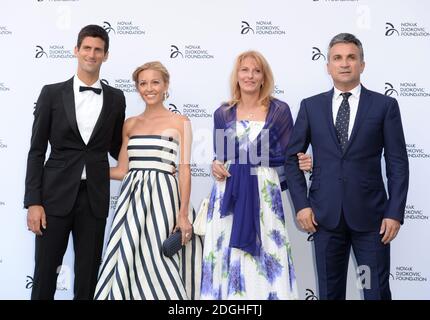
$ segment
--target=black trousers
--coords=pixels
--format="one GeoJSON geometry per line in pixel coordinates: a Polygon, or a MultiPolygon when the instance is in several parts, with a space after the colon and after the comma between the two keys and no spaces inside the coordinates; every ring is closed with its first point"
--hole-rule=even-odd
{"type": "Polygon", "coordinates": [[[74,299],[81,300],[89,300],[93,299],[101,259],[106,219],[97,218],[92,214],[91,210],[85,181],[81,181],[80,188],[73,208],[70,214],[64,217],[60,217],[47,215],[47,228],[42,230],[43,236],[36,236],[35,245],[35,267],[33,281],[33,286],[31,296],[31,300],[50,300],[54,299],[57,283],[57,278],[61,268],[63,257],[67,248],[70,232],[72,232],[75,258],[74,267],[75,280],[74,278],[74,299]]]}

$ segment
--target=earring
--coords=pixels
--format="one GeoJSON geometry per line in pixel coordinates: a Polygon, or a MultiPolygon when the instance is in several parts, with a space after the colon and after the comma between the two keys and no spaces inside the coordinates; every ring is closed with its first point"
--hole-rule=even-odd
{"type": "Polygon", "coordinates": [[[166,90],[166,92],[164,92],[164,100],[167,100],[169,98],[169,94],[166,90]]]}

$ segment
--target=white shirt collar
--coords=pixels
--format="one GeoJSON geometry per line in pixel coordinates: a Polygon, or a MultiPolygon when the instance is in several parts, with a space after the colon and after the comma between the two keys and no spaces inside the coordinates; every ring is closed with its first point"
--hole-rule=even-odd
{"type": "MultiPolygon", "coordinates": [[[[361,84],[358,84],[356,87],[351,90],[347,91],[349,92],[353,95],[352,96],[358,100],[360,96],[361,90],[361,84]]],[[[334,87],[334,94],[333,96],[335,100],[339,99],[343,99],[342,98],[341,94],[345,91],[342,91],[334,87]]]]}
{"type": "MultiPolygon", "coordinates": [[[[85,84],[82,80],[80,80],[77,74],[75,74],[74,79],[74,88],[79,89],[80,86],[87,86],[89,85],[85,84]]],[[[99,78],[96,82],[91,85],[90,86],[91,87],[98,88],[102,89],[102,87],[100,79],[99,78]]],[[[80,90],[76,91],[79,92],[79,91],[80,90]]],[[[88,92],[87,90],[86,92],[88,92]]]]}

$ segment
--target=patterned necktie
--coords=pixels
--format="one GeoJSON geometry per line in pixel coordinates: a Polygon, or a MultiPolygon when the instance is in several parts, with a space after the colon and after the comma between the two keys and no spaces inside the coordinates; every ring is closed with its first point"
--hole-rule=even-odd
{"type": "Polygon", "coordinates": [[[348,140],[348,133],[350,113],[350,106],[348,100],[348,99],[351,95],[351,93],[350,92],[346,92],[341,94],[343,97],[343,99],[337,114],[336,119],[335,125],[336,133],[343,152],[345,147],[345,146],[348,140]]]}

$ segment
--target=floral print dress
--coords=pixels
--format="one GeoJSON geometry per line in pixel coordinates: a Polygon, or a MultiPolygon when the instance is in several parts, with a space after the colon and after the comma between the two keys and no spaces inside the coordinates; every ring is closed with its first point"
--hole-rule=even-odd
{"type": "MultiPolygon", "coordinates": [[[[287,232],[285,214],[291,214],[291,208],[285,193],[281,193],[281,189],[278,174],[273,168],[265,167],[257,167],[258,185],[260,197],[260,226],[262,242],[260,256],[256,257],[239,249],[229,247],[230,236],[232,227],[233,214],[220,218],[220,206],[225,188],[225,182],[216,181],[211,192],[204,245],[201,291],[201,299],[220,299],[224,300],[251,299],[259,300],[274,299],[290,300],[298,298],[295,273],[293,264],[290,244],[287,232]]],[[[265,124],[261,121],[237,121],[236,132],[240,142],[249,140],[242,138],[248,135],[250,142],[256,138],[265,124]]]]}

